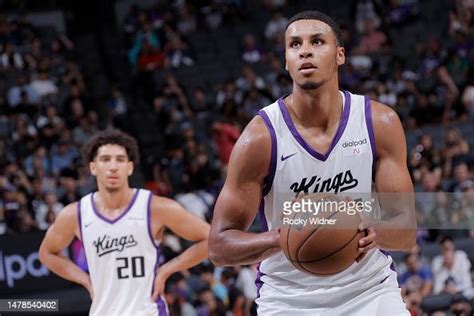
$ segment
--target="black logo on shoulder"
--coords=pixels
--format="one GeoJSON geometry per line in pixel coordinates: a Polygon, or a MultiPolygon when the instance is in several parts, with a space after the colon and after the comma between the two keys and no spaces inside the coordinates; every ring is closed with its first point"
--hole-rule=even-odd
{"type": "Polygon", "coordinates": [[[282,155],[281,157],[281,161],[284,161],[297,154],[298,153],[295,153],[285,156],[282,155]]]}
{"type": "Polygon", "coordinates": [[[124,249],[133,247],[137,245],[137,241],[135,240],[133,235],[124,236],[113,238],[108,235],[103,235],[105,236],[98,237],[96,241],[93,242],[93,244],[96,248],[96,251],[99,257],[107,254],[113,252],[122,252],[124,249]]]}
{"type": "Polygon", "coordinates": [[[346,191],[353,188],[357,186],[359,182],[358,180],[354,178],[350,170],[345,170],[347,171],[339,173],[335,176],[322,180],[322,178],[317,175],[313,176],[309,179],[306,177],[300,180],[300,182],[295,182],[291,184],[290,189],[297,194],[300,192],[310,193],[333,192],[336,194],[340,192],[346,191]]]}

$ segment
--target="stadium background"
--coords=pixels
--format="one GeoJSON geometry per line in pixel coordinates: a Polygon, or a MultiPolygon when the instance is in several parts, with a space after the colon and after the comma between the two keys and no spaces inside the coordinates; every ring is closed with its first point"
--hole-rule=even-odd
{"type": "MultiPolygon", "coordinates": [[[[316,9],[331,15],[342,27],[347,60],[340,72],[341,88],[367,95],[394,108],[404,124],[409,150],[407,160],[417,192],[449,192],[473,194],[474,130],[474,30],[473,25],[474,1],[380,0],[327,1],[241,0],[163,1],[100,1],[86,5],[79,1],[38,1],[0,0],[0,278],[0,298],[59,298],[61,313],[85,314],[90,303],[85,290],[51,275],[37,260],[37,249],[44,233],[62,207],[94,189],[94,182],[80,158],[81,145],[96,131],[115,126],[138,138],[142,162],[131,180],[133,185],[146,187],[157,194],[174,198],[198,216],[210,220],[214,201],[223,183],[230,152],[243,127],[258,110],[291,90],[291,80],[284,70],[284,46],[282,34],[288,17],[302,9],[316,9]]],[[[418,216],[441,226],[446,223],[464,223],[463,229],[419,230],[417,247],[407,256],[395,253],[401,286],[413,315],[457,308],[469,309],[468,299],[472,298],[471,263],[474,258],[473,232],[469,228],[474,227],[474,204],[472,200],[448,206],[429,194],[417,202],[418,216]],[[454,277],[447,277],[442,263],[451,252],[442,250],[439,241],[446,236],[453,238],[458,249],[454,257],[454,277]],[[432,280],[434,290],[422,288],[432,280]],[[413,267],[406,275],[407,266],[413,267]]],[[[172,277],[166,288],[166,298],[173,315],[244,315],[254,312],[255,266],[216,269],[208,263],[172,277]]],[[[188,245],[169,233],[164,240],[164,259],[169,260],[188,245]]],[[[77,263],[85,266],[80,244],[77,240],[67,252],[77,263]]],[[[251,229],[259,230],[257,221],[251,229]]]]}

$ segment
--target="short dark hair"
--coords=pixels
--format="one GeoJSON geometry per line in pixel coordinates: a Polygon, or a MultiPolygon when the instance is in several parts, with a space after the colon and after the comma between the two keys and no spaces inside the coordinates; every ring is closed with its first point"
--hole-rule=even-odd
{"type": "Polygon", "coordinates": [[[312,10],[314,11],[303,11],[296,14],[292,17],[289,20],[285,30],[294,22],[301,20],[318,20],[330,26],[335,36],[337,45],[343,46],[342,34],[339,26],[332,18],[325,14],[321,12],[312,10]]]}
{"type": "Polygon", "coordinates": [[[450,242],[454,244],[454,242],[452,238],[448,236],[445,236],[440,240],[439,244],[442,245],[447,242],[450,242]]]}
{"type": "Polygon", "coordinates": [[[136,166],[138,164],[139,160],[138,146],[136,140],[134,138],[123,132],[115,129],[111,129],[100,132],[96,134],[84,145],[83,150],[83,158],[86,163],[92,162],[96,157],[99,148],[104,145],[118,145],[124,148],[127,154],[128,160],[133,162],[136,166]]]}

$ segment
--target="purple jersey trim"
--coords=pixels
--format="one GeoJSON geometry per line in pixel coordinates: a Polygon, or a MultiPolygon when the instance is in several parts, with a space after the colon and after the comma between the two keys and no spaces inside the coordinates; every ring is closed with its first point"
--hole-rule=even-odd
{"type": "Polygon", "coordinates": [[[264,209],[265,211],[265,203],[263,197],[262,197],[259,208],[259,217],[260,221],[261,231],[264,232],[268,231],[268,224],[266,219],[264,209]]]}
{"type": "Polygon", "coordinates": [[[80,238],[82,243],[84,243],[82,230],[82,226],[81,209],[81,200],[79,200],[77,204],[78,221],[79,225],[80,238]]]}
{"type": "Polygon", "coordinates": [[[82,225],[81,205],[81,200],[83,199],[80,199],[77,204],[77,208],[79,225],[80,238],[81,240],[82,246],[84,253],[84,257],[86,261],[87,269],[89,269],[89,266],[87,258],[87,253],[85,248],[85,244],[83,236],[82,225]]]}
{"type": "Polygon", "coordinates": [[[386,256],[386,257],[391,259],[392,261],[391,266],[390,264],[390,269],[395,272],[397,272],[395,268],[395,266],[393,260],[388,252],[385,251],[381,249],[379,249],[380,252],[386,256]]]}
{"type": "Polygon", "coordinates": [[[271,190],[275,174],[276,167],[277,151],[277,145],[276,134],[273,126],[267,114],[264,110],[260,110],[259,113],[268,129],[271,139],[271,159],[268,174],[264,182],[263,196],[266,196],[271,190]]]}
{"type": "Polygon", "coordinates": [[[265,274],[260,271],[260,262],[257,267],[257,274],[255,282],[257,289],[257,300],[260,296],[260,292],[262,287],[264,283],[261,279],[265,274]]]}
{"type": "Polygon", "coordinates": [[[141,189],[136,189],[136,191],[133,196],[132,200],[129,203],[126,209],[116,218],[112,220],[109,219],[102,215],[97,209],[94,200],[94,196],[95,192],[91,194],[91,202],[94,213],[100,218],[106,222],[110,224],[114,224],[115,223],[119,220],[126,215],[133,205],[137,197],[140,190],[141,189]]]}
{"type": "Polygon", "coordinates": [[[152,200],[153,196],[153,194],[151,191],[147,202],[147,224],[148,232],[150,239],[151,242],[155,248],[159,248],[160,247],[156,245],[155,240],[153,236],[152,229],[151,220],[152,222],[151,205],[152,200]]]}
{"type": "MultiPolygon", "coordinates": [[[[153,295],[154,287],[154,282],[156,278],[156,272],[160,264],[161,252],[161,247],[158,245],[156,245],[152,232],[151,223],[151,204],[153,196],[153,192],[150,192],[149,197],[147,203],[147,221],[148,233],[151,241],[156,250],[156,261],[154,267],[154,274],[151,292],[153,295]]],[[[158,316],[168,316],[168,311],[167,313],[166,305],[161,296],[159,296],[156,302],[157,308],[158,316]]]]}
{"type": "Polygon", "coordinates": [[[286,106],[282,97],[278,101],[278,102],[281,113],[286,124],[291,133],[298,143],[312,156],[317,159],[325,162],[336,145],[343,134],[348,122],[350,111],[351,103],[351,99],[350,94],[346,91],[344,91],[345,101],[344,107],[340,119],[339,125],[336,133],[333,139],[330,147],[325,154],[321,154],[311,147],[304,139],[298,131],[295,126],[293,122],[286,106]]]}
{"type": "MultiPolygon", "coordinates": [[[[167,307],[166,309],[166,304],[160,295],[157,300],[156,302],[157,306],[157,315],[160,316],[168,316],[167,307]]],[[[154,288],[154,282],[156,278],[156,273],[160,263],[161,251],[161,247],[159,246],[155,246],[156,250],[156,260],[154,270],[154,275],[151,290],[151,294],[153,294],[154,288]]]]}
{"type": "Polygon", "coordinates": [[[375,179],[376,161],[377,157],[376,150],[376,144],[375,140],[373,124],[371,106],[371,101],[369,97],[365,95],[365,114],[366,124],[368,131],[371,146],[373,158],[372,169],[372,177],[373,181],[375,179]]]}

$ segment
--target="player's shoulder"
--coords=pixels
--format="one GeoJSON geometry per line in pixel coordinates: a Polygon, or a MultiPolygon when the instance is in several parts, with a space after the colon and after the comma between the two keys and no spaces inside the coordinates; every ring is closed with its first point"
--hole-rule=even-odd
{"type": "Polygon", "coordinates": [[[382,128],[401,127],[399,117],[395,110],[394,110],[389,106],[374,100],[371,100],[371,105],[372,119],[375,129],[382,128]]]}
{"type": "Polygon", "coordinates": [[[74,202],[65,206],[59,213],[55,221],[55,223],[61,224],[59,225],[66,228],[74,228],[79,223],[78,218],[78,213],[79,209],[78,208],[79,202],[74,202]]]}
{"type": "Polygon", "coordinates": [[[377,101],[371,101],[372,120],[375,139],[377,151],[379,155],[389,154],[399,150],[398,146],[403,146],[406,142],[403,126],[397,113],[390,107],[377,101]]]}
{"type": "Polygon", "coordinates": [[[180,207],[180,204],[174,200],[170,198],[165,197],[156,195],[152,193],[150,203],[150,207],[152,212],[158,212],[162,210],[166,210],[173,209],[180,207]]]}
{"type": "Polygon", "coordinates": [[[229,164],[230,169],[237,166],[238,169],[247,168],[257,169],[268,167],[270,161],[272,145],[270,132],[263,119],[260,115],[256,115],[249,123],[244,130],[235,145],[232,152],[229,164]]]}

